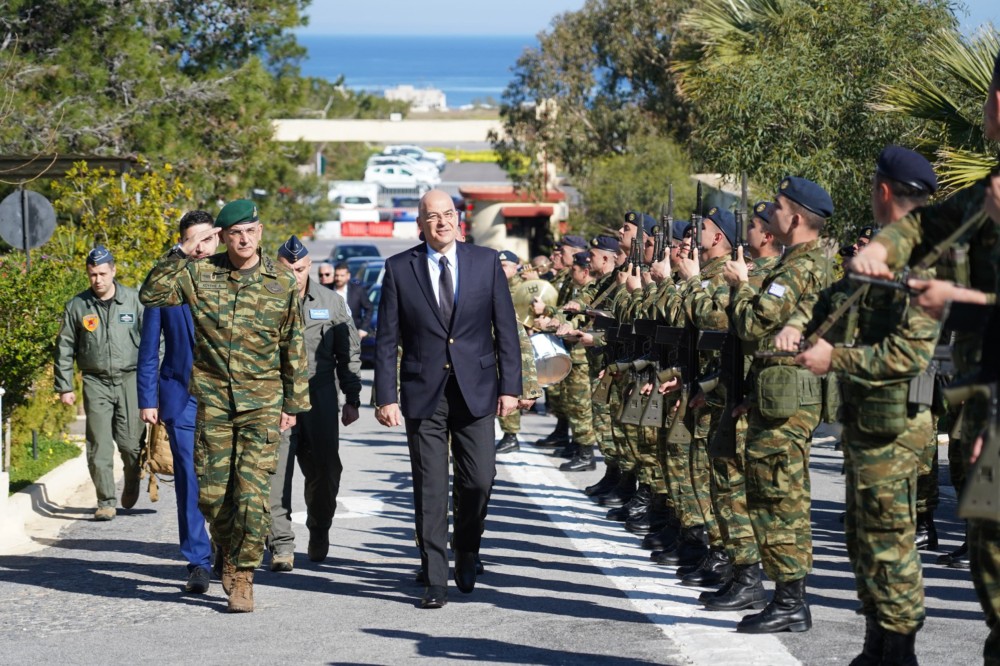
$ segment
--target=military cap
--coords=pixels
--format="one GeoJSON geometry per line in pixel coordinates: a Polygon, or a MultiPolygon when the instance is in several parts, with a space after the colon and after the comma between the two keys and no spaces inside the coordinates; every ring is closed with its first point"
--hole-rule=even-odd
{"type": "Polygon", "coordinates": [[[783,179],[779,185],[777,194],[784,196],[824,219],[831,217],[835,211],[831,197],[823,187],[812,181],[804,178],[793,176],[788,176],[783,179]]]}
{"type": "Polygon", "coordinates": [[[688,233],[691,227],[690,222],[683,220],[674,220],[672,224],[673,234],[673,239],[683,239],[688,233]]]}
{"type": "Polygon", "coordinates": [[[588,248],[588,243],[584,237],[576,235],[565,235],[559,242],[559,246],[567,246],[578,249],[585,250],[588,248]]]}
{"type": "Polygon", "coordinates": [[[97,245],[87,254],[86,263],[89,266],[98,266],[107,263],[114,263],[114,258],[112,254],[107,248],[102,245],[97,245]]]}
{"type": "Polygon", "coordinates": [[[215,220],[215,227],[226,229],[238,224],[255,222],[259,221],[257,207],[253,202],[244,199],[240,199],[228,203],[224,206],[215,220]]]}
{"type": "Polygon", "coordinates": [[[710,219],[722,232],[731,245],[735,245],[736,241],[736,226],[735,217],[733,213],[723,208],[715,207],[711,207],[704,219],[710,219]]]}
{"type": "Polygon", "coordinates": [[[653,234],[653,229],[656,225],[655,219],[650,215],[643,213],[638,213],[634,211],[628,211],[625,215],[625,222],[638,227],[641,222],[645,234],[653,234]]]}
{"type": "Polygon", "coordinates": [[[876,170],[878,174],[923,192],[932,193],[937,190],[937,180],[932,166],[927,159],[915,151],[895,145],[889,145],[883,149],[877,159],[876,170]]]}
{"type": "Polygon", "coordinates": [[[769,201],[760,201],[755,204],[753,210],[753,216],[757,217],[763,220],[765,223],[770,224],[774,209],[774,203],[769,201]]]}
{"type": "Polygon", "coordinates": [[[520,263],[519,259],[515,253],[509,250],[505,250],[498,253],[501,262],[510,262],[516,264],[520,263]]]}
{"type": "Polygon", "coordinates": [[[284,258],[293,264],[308,255],[309,251],[294,234],[286,242],[282,244],[278,251],[278,256],[284,258]]]}
{"type": "Polygon", "coordinates": [[[589,267],[590,260],[589,253],[585,251],[583,252],[575,253],[573,256],[573,264],[577,266],[584,267],[589,267]]]}
{"type": "Polygon", "coordinates": [[[620,247],[620,243],[617,238],[609,236],[601,235],[591,240],[590,247],[595,250],[601,250],[614,253],[617,253],[620,247]]]}
{"type": "Polygon", "coordinates": [[[870,226],[862,227],[858,234],[857,238],[859,239],[864,238],[870,240],[875,235],[875,231],[874,227],[870,226]]]}

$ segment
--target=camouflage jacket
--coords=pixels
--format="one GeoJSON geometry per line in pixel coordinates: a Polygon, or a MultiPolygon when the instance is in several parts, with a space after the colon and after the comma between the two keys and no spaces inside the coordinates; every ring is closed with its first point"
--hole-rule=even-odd
{"type": "Polygon", "coordinates": [[[258,250],[260,261],[252,274],[246,276],[234,268],[225,251],[201,260],[192,260],[169,253],[154,266],[140,290],[140,299],[148,308],[186,304],[190,307],[194,323],[196,345],[190,390],[200,401],[219,408],[240,411],[276,407],[288,414],[308,411],[308,365],[302,330],[303,326],[295,280],[289,271],[258,250]]]}
{"type": "Polygon", "coordinates": [[[348,403],[358,400],[362,384],[360,374],[360,339],[352,317],[348,313],[344,300],[333,291],[310,279],[307,284],[305,295],[301,302],[301,314],[303,322],[303,334],[308,363],[308,377],[312,386],[320,386],[333,383],[335,378],[348,403]]]}
{"type": "Polygon", "coordinates": [[[729,256],[722,256],[714,259],[705,264],[699,275],[693,276],[687,280],[688,286],[683,302],[683,309],[688,321],[700,330],[727,330],[729,326],[728,317],[725,310],[725,305],[720,308],[715,306],[713,298],[718,290],[727,287],[723,274],[723,269],[729,256]]]}
{"type": "Polygon", "coordinates": [[[123,285],[115,280],[115,296],[103,305],[90,288],[73,297],[66,305],[56,344],[54,386],[56,392],[65,393],[74,391],[73,368],[74,358],[82,373],[120,384],[122,374],[136,371],[142,324],[143,306],[135,289],[123,285]]]}
{"type": "Polygon", "coordinates": [[[542,396],[542,391],[538,383],[537,372],[534,356],[534,350],[525,329],[521,324],[517,326],[521,352],[522,364],[522,388],[521,399],[536,399],[542,396]]]}

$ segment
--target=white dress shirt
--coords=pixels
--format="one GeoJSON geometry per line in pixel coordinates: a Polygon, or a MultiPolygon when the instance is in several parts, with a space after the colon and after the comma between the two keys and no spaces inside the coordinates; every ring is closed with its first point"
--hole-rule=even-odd
{"type": "Polygon", "coordinates": [[[457,243],[453,243],[449,251],[443,254],[432,249],[428,243],[427,248],[428,266],[431,284],[435,298],[440,303],[440,278],[441,272],[439,263],[441,256],[447,256],[449,268],[452,276],[452,282],[454,290],[453,300],[458,291],[459,281],[457,258],[457,243]]]}

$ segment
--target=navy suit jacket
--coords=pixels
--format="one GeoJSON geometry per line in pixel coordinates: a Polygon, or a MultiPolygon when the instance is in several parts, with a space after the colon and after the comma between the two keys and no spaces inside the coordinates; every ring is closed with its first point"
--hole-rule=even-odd
{"type": "Polygon", "coordinates": [[[159,418],[164,421],[172,422],[184,412],[189,400],[188,384],[190,380],[193,361],[194,337],[193,320],[187,305],[158,308],[147,308],[143,320],[137,372],[137,390],[140,409],[159,407],[159,418]],[[159,355],[161,330],[164,338],[164,357],[161,365],[159,355]]]}
{"type": "Polygon", "coordinates": [[[456,246],[458,270],[458,291],[450,328],[443,318],[430,281],[426,244],[422,244],[386,260],[378,318],[375,364],[375,392],[379,406],[399,401],[404,418],[423,419],[433,415],[442,397],[450,372],[454,373],[471,415],[480,418],[496,411],[498,395],[520,396],[522,390],[520,346],[516,328],[517,322],[506,278],[501,270],[498,253],[490,249],[459,242],[456,246]],[[397,345],[402,347],[398,392],[396,367],[397,345]]]}

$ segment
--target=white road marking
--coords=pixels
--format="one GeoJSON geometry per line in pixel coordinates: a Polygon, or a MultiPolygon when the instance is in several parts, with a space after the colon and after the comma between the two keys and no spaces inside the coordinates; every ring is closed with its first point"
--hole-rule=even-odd
{"type": "MultiPolygon", "coordinates": [[[[335,521],[380,515],[384,509],[384,502],[378,498],[355,496],[339,496],[337,500],[337,511],[335,515],[335,521]]],[[[304,525],[306,524],[307,511],[292,512],[290,519],[294,523],[304,525]]]]}

